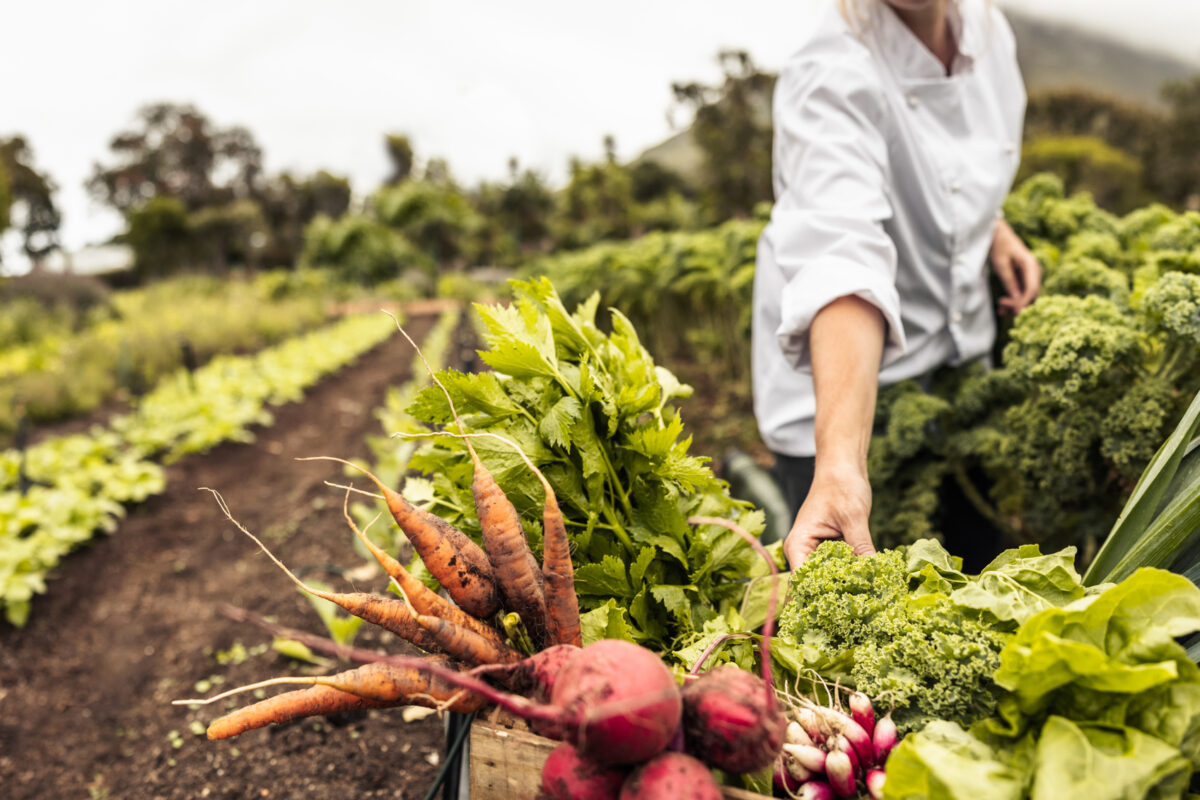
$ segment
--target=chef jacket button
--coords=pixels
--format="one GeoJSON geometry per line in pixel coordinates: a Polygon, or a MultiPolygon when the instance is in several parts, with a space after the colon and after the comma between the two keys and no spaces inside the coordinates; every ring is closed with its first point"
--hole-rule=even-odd
{"type": "Polygon", "coordinates": [[[956,324],[961,322],[963,317],[962,313],[959,311],[954,311],[951,315],[951,321],[956,324]]]}
{"type": "Polygon", "coordinates": [[[915,94],[909,94],[906,99],[909,107],[915,109],[919,105],[919,101],[915,94]]]}

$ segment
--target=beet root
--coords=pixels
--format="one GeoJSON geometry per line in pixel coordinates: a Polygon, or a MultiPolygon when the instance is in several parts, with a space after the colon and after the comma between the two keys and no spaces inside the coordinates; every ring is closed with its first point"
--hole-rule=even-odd
{"type": "Polygon", "coordinates": [[[621,789],[619,800],[659,800],[664,797],[673,800],[722,800],[722,793],[709,768],[696,758],[682,753],[666,752],[635,768],[626,779],[621,789]]]}
{"type": "Polygon", "coordinates": [[[566,663],[555,679],[550,705],[560,710],[562,723],[546,734],[572,743],[584,758],[603,764],[631,764],[643,762],[660,753],[669,745],[679,726],[682,715],[682,700],[673,675],[658,656],[650,650],[624,640],[601,640],[586,647],[566,663]]]}
{"type": "Polygon", "coordinates": [[[582,758],[573,746],[564,742],[550,753],[543,767],[541,782],[541,797],[547,800],[617,800],[627,773],[626,769],[610,766],[603,766],[582,758]]]}
{"type": "Polygon", "coordinates": [[[787,719],[760,677],[732,664],[725,664],[707,672],[684,688],[682,694],[684,704],[683,719],[686,751],[712,766],[733,773],[748,773],[766,769],[779,757],[787,728],[787,719]]]}

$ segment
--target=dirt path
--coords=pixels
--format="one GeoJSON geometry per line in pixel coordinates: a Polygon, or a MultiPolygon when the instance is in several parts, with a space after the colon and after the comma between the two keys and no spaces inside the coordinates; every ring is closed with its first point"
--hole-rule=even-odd
{"type": "MultiPolygon", "coordinates": [[[[0,628],[0,794],[7,798],[401,798],[422,797],[434,779],[443,749],[442,723],[435,718],[405,723],[397,710],[346,714],[332,720],[310,720],[251,732],[229,742],[209,742],[189,728],[222,713],[218,707],[195,711],[169,705],[171,699],[196,695],[195,683],[218,674],[233,685],[297,671],[295,664],[269,651],[234,664],[220,665],[215,656],[239,643],[250,649],[269,641],[265,635],[217,615],[219,603],[233,603],[277,618],[283,624],[321,632],[310,606],[253,545],[226,523],[202,485],[219,489],[240,521],[265,539],[288,565],[318,570],[330,564],[353,567],[363,563],[352,551],[339,496],[321,481],[341,478],[337,466],[295,462],[292,457],[320,454],[365,458],[365,436],[379,431],[371,410],[382,401],[387,387],[404,382],[412,352],[395,337],[311,390],[305,402],[276,409],[276,423],[249,445],[228,444],[168,468],[168,492],[136,508],[116,533],[67,558],[51,579],[48,595],[36,599],[27,629],[0,628]]],[[[397,640],[364,628],[356,643],[400,650],[397,640]]],[[[408,328],[418,340],[428,332],[435,316],[412,316],[408,328]]]]}

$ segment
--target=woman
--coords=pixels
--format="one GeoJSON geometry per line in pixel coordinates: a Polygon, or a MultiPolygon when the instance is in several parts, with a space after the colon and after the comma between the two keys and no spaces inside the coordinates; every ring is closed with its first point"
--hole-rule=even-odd
{"type": "Polygon", "coordinates": [[[1025,96],[1011,31],[998,10],[985,0],[842,0],[780,74],[775,91],[773,172],[776,204],[759,244],[754,303],[753,354],[755,409],[761,434],[773,453],[796,518],[783,550],[794,567],[826,539],[842,538],[861,555],[875,552],[868,526],[871,498],[866,462],[878,386],[924,376],[937,367],[986,358],[995,336],[987,269],[989,262],[1005,288],[999,310],[1015,314],[1034,300],[1040,285],[1041,266],[998,214],[1018,166],[1025,96]]]}

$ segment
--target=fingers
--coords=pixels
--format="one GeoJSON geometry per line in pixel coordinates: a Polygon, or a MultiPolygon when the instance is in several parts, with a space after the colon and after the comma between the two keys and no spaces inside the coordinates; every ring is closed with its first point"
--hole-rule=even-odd
{"type": "Polygon", "coordinates": [[[1022,293],[1020,284],[1015,273],[1013,260],[1009,258],[1002,258],[994,261],[993,268],[997,275],[1000,279],[1005,289],[1008,298],[1016,301],[1020,298],[1022,293]]]}
{"type": "Polygon", "coordinates": [[[1021,272],[1021,282],[1023,290],[1020,300],[1022,308],[1032,303],[1039,293],[1041,285],[1041,266],[1036,257],[1026,250],[1015,262],[1021,272]]]}
{"type": "Polygon", "coordinates": [[[785,557],[792,568],[797,567],[813,554],[822,541],[839,538],[839,534],[836,530],[805,527],[799,521],[785,541],[784,548],[785,557]]]}
{"type": "Polygon", "coordinates": [[[870,556],[876,553],[868,528],[865,524],[860,524],[849,528],[845,531],[843,537],[847,544],[851,546],[855,555],[862,556],[870,556]]]}

